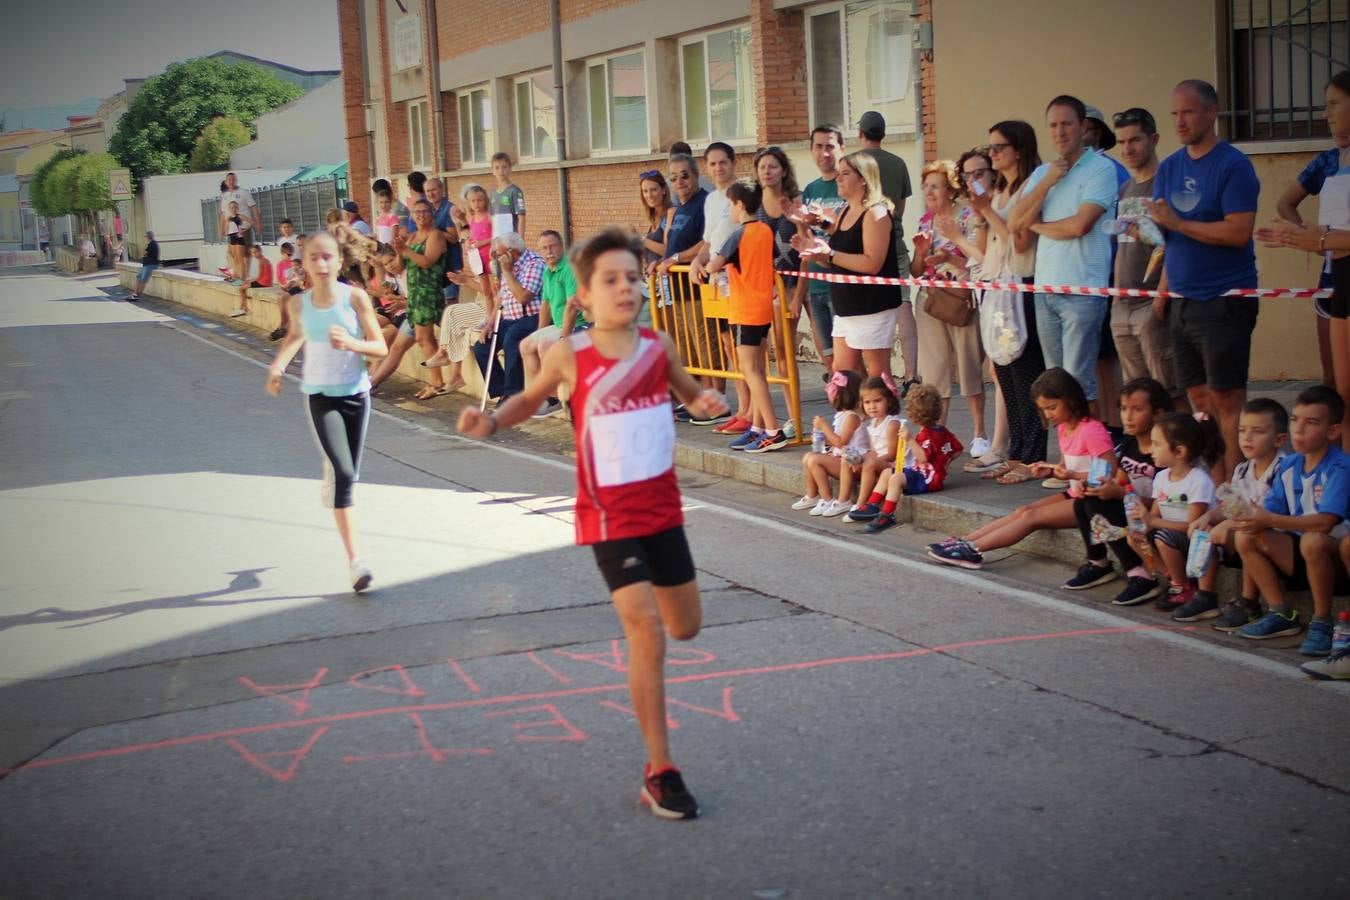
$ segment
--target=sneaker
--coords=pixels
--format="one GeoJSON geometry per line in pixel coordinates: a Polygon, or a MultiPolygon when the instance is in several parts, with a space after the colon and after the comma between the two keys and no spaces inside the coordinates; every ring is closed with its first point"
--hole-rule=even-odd
{"type": "MultiPolygon", "coordinates": [[[[760,441],[763,437],[762,433],[747,430],[740,434],[733,440],[729,442],[728,447],[733,450],[745,450],[760,441]]],[[[718,431],[715,427],[714,432],[718,431]]]]}
{"type": "Polygon", "coordinates": [[[897,524],[894,513],[879,513],[875,518],[868,522],[865,529],[867,533],[874,534],[885,530],[897,524]]]}
{"type": "Polygon", "coordinates": [[[1287,616],[1274,612],[1268,612],[1262,617],[1244,626],[1237,632],[1240,637],[1255,640],[1263,640],[1296,635],[1303,629],[1297,620],[1298,616],[1297,611],[1293,611],[1287,616]]]}
{"type": "Polygon", "coordinates": [[[132,292],[127,299],[133,301],[137,301],[140,299],[140,295],[138,293],[132,292]]]}
{"type": "Polygon", "coordinates": [[[1306,656],[1327,656],[1332,652],[1333,624],[1328,621],[1313,620],[1309,622],[1304,640],[1299,649],[1300,654],[1306,656]]]}
{"type": "Polygon", "coordinates": [[[283,328],[278,328],[269,333],[269,340],[275,342],[286,336],[287,330],[283,328]]]}
{"type": "Polygon", "coordinates": [[[696,818],[700,810],[695,799],[686,788],[679,770],[673,767],[669,767],[657,773],[651,773],[649,768],[644,774],[644,784],[640,794],[640,801],[649,807],[653,814],[662,818],[674,820],[696,818]]]}
{"type": "Polygon", "coordinates": [[[877,504],[867,504],[851,509],[843,518],[843,522],[866,522],[874,520],[881,512],[881,507],[877,504]]]}
{"type": "Polygon", "coordinates": [[[1180,588],[1173,586],[1167,592],[1156,598],[1153,605],[1156,610],[1166,612],[1172,612],[1182,607],[1189,602],[1197,591],[1188,585],[1180,588]]]}
{"type": "Polygon", "coordinates": [[[535,419],[542,419],[550,416],[562,408],[561,403],[555,398],[549,398],[540,406],[532,416],[535,419]]]}
{"type": "Polygon", "coordinates": [[[1127,579],[1126,587],[1112,600],[1113,605],[1122,606],[1134,606],[1144,604],[1157,597],[1166,589],[1158,580],[1141,576],[1132,576],[1127,579]]]}
{"type": "Polygon", "coordinates": [[[847,501],[835,499],[829,502],[828,507],[819,514],[824,517],[835,517],[840,516],[846,513],[851,509],[851,505],[847,501]]]}
{"type": "Polygon", "coordinates": [[[1172,616],[1173,620],[1179,622],[1192,622],[1216,618],[1219,614],[1217,596],[1207,591],[1196,591],[1189,601],[1175,611],[1172,616]]]}
{"type": "Polygon", "coordinates": [[[833,501],[820,498],[808,512],[809,516],[823,516],[825,511],[831,507],[833,501]]]}
{"type": "Polygon", "coordinates": [[[353,591],[359,593],[367,589],[372,581],[372,573],[364,561],[358,558],[353,560],[350,564],[349,571],[353,591]]]}
{"type": "Polygon", "coordinates": [[[236,318],[244,316],[247,314],[247,311],[241,308],[237,308],[229,314],[231,318],[236,318]]]}
{"type": "Polygon", "coordinates": [[[787,447],[788,439],[781,431],[774,434],[765,433],[759,436],[757,441],[744,448],[746,453],[763,453],[787,447]]]}
{"type": "Polygon", "coordinates": [[[1046,489],[1053,490],[1066,490],[1069,486],[1068,480],[1051,477],[1041,481],[1041,486],[1046,489]]]}
{"type": "Polygon", "coordinates": [[[238,287],[243,285],[242,279],[235,278],[231,278],[228,283],[232,286],[238,287]]]}
{"type": "Polygon", "coordinates": [[[220,266],[217,271],[222,275],[228,276],[232,276],[232,269],[227,266],[220,266]]]}
{"type": "Polygon", "coordinates": [[[815,506],[819,502],[818,498],[807,496],[803,496],[793,503],[790,508],[796,511],[801,511],[808,510],[815,506]]]}
{"type": "Polygon", "coordinates": [[[960,540],[954,543],[946,545],[929,546],[927,556],[941,563],[969,569],[980,569],[983,564],[983,557],[973,544],[964,540],[960,540]]]}
{"type": "Polygon", "coordinates": [[[750,422],[738,416],[733,416],[731,419],[712,428],[713,433],[724,434],[741,434],[747,431],[752,427],[750,422]]]}
{"type": "Polygon", "coordinates": [[[906,398],[911,389],[916,385],[921,383],[921,378],[917,378],[910,379],[906,379],[901,383],[900,396],[902,400],[906,398]]]}
{"type": "Polygon", "coordinates": [[[719,415],[704,419],[696,418],[691,413],[688,423],[697,426],[713,426],[726,421],[733,417],[728,413],[719,415]]]}
{"type": "Polygon", "coordinates": [[[1109,561],[1104,565],[1100,565],[1087,560],[1079,568],[1076,575],[1062,585],[1063,589],[1074,591],[1084,590],[1116,580],[1118,576],[1113,564],[1109,561]]]}
{"type": "Polygon", "coordinates": [[[933,549],[946,547],[963,542],[963,539],[957,536],[949,536],[949,537],[940,542],[935,543],[928,545],[928,549],[933,549]]]}
{"type": "Polygon", "coordinates": [[[1238,597],[1224,604],[1218,615],[1218,619],[1212,626],[1215,630],[1227,633],[1235,633],[1248,624],[1257,621],[1261,614],[1259,604],[1253,604],[1238,597]]]}
{"type": "Polygon", "coordinates": [[[1350,648],[1333,654],[1324,660],[1310,661],[1305,663],[1300,667],[1303,672],[1314,678],[1322,680],[1350,680],[1350,648]]]}
{"type": "Polygon", "coordinates": [[[790,420],[782,427],[782,433],[788,441],[794,441],[797,437],[797,433],[795,423],[790,420]]]}
{"type": "Polygon", "coordinates": [[[968,453],[974,459],[978,459],[988,454],[991,446],[987,438],[981,436],[973,439],[968,449],[968,453]]]}
{"type": "Polygon", "coordinates": [[[692,416],[682,404],[674,408],[673,415],[675,421],[686,423],[691,422],[692,416]]]}

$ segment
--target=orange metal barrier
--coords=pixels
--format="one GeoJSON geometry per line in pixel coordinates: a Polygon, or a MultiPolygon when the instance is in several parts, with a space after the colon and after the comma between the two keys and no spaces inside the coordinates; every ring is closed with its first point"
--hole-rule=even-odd
{"type": "MultiPolygon", "coordinates": [[[[739,369],[727,322],[730,312],[730,297],[720,292],[717,284],[693,284],[688,277],[689,266],[673,266],[668,275],[653,274],[649,280],[652,318],[655,326],[672,337],[688,372],[693,376],[745,380],[739,369]]],[[[775,275],[776,293],[771,339],[772,351],[765,367],[768,384],[786,387],[789,417],[797,430],[793,444],[806,443],[808,432],[802,419],[799,381],[795,350],[797,318],[791,315],[788,292],[781,277],[775,275]]]]}

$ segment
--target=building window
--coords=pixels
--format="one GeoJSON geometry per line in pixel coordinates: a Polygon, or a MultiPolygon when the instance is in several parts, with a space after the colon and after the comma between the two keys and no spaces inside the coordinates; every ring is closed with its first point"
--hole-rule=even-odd
{"type": "Polygon", "coordinates": [[[408,132],[410,161],[412,169],[422,169],[426,167],[429,155],[428,140],[427,103],[422,100],[408,103],[408,132]]]}
{"type": "Polygon", "coordinates": [[[491,102],[487,85],[457,91],[457,117],[459,129],[461,165],[486,164],[495,150],[493,131],[491,102]]]}
{"type": "Polygon", "coordinates": [[[587,67],[587,89],[592,151],[649,150],[644,54],[639,51],[590,62],[587,67]]]}
{"type": "Polygon", "coordinates": [[[717,139],[754,139],[753,73],[750,50],[751,28],[745,25],[682,40],[680,48],[680,69],[686,139],[698,141],[717,139]]]}
{"type": "Polygon", "coordinates": [[[811,122],[836,123],[845,129],[869,110],[877,110],[886,118],[889,131],[912,129],[915,121],[914,103],[909,91],[913,80],[912,45],[912,0],[861,0],[808,10],[808,92],[811,122]]]}
{"type": "Polygon", "coordinates": [[[1325,119],[1324,86],[1332,74],[1350,67],[1350,24],[1345,3],[1314,0],[1290,4],[1285,0],[1227,0],[1228,27],[1228,78],[1226,100],[1229,137],[1235,140],[1287,139],[1329,136],[1325,119]]]}
{"type": "Polygon", "coordinates": [[[556,157],[557,120],[551,70],[517,78],[514,84],[514,99],[518,155],[523,158],[535,157],[552,159],[556,157]]]}

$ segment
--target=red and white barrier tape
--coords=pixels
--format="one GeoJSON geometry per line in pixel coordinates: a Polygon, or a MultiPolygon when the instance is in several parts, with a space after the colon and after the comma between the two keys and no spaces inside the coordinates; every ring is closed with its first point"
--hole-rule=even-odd
{"type": "MultiPolygon", "coordinates": [[[[1018,282],[976,281],[923,278],[896,278],[851,274],[779,270],[778,274],[787,277],[802,277],[836,283],[946,288],[950,289],[1001,290],[1055,294],[1114,297],[1155,298],[1164,295],[1157,291],[1069,285],[1041,285],[1018,282]]],[[[1241,288],[1227,291],[1223,296],[1240,297],[1258,297],[1321,298],[1332,296],[1333,291],[1326,289],[1276,288],[1241,288]]],[[[1168,297],[1178,296],[1169,292],[1168,297]]]]}

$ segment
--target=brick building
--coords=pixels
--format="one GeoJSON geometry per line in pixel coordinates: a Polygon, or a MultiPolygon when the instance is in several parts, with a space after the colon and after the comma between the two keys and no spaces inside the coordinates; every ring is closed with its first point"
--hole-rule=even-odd
{"type": "MultiPolygon", "coordinates": [[[[563,93],[561,118],[555,100],[549,0],[339,0],[352,196],[366,199],[374,177],[401,179],[412,169],[445,175],[454,199],[465,182],[491,183],[491,154],[505,150],[518,160],[513,179],[526,192],[530,232],[552,227],[580,237],[608,223],[635,224],[641,216],[637,174],[664,165],[669,146],[682,139],[699,151],[711,140],[725,140],[739,150],[779,144],[792,157],[802,184],[817,175],[807,151],[811,122],[835,122],[851,137],[861,112],[875,108],[885,113],[891,134],[886,146],[918,165],[916,36],[930,0],[868,0],[844,3],[788,0],[559,0],[563,93]],[[566,159],[558,161],[559,122],[565,124],[566,159]],[[568,221],[563,223],[563,184],[569,201],[568,221]]],[[[737,168],[748,175],[748,154],[737,168]]]]}

